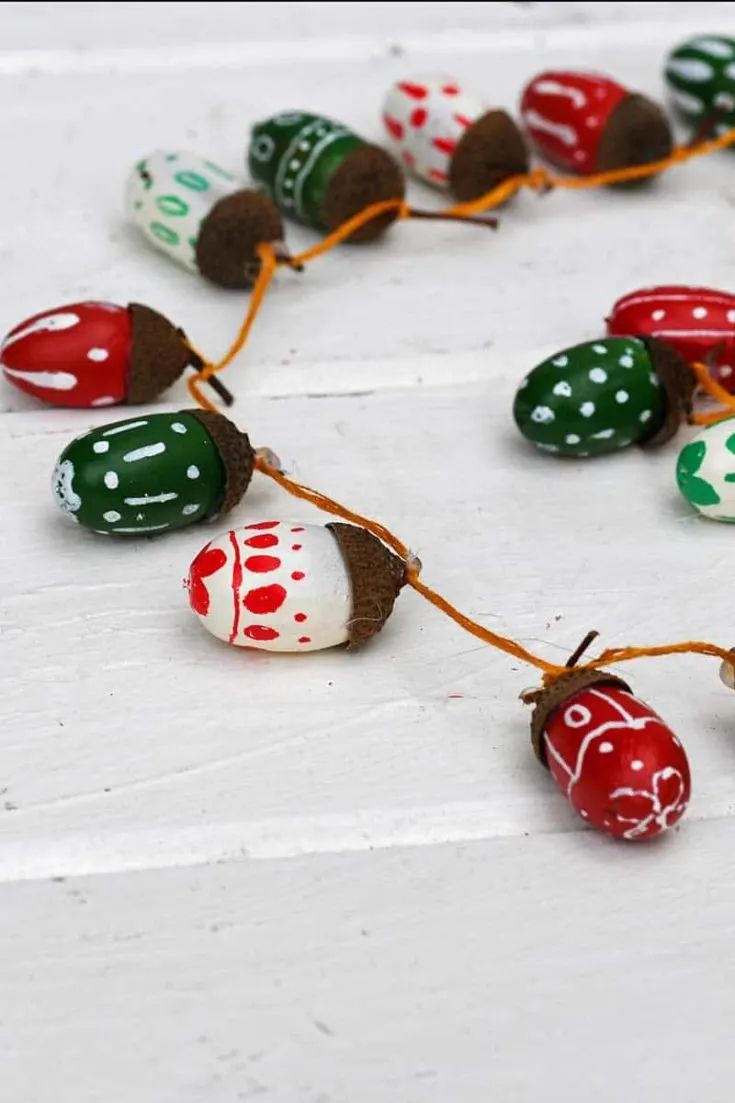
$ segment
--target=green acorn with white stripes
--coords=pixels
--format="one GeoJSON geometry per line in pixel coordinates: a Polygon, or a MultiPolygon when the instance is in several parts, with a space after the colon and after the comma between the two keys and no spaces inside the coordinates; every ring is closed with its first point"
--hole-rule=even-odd
{"type": "Polygon", "coordinates": [[[735,38],[711,34],[701,34],[692,37],[673,50],[666,62],[665,75],[671,99],[683,116],[696,126],[715,112],[720,120],[715,127],[715,133],[721,133],[735,125],[735,38]]]}
{"type": "MultiPolygon", "coordinates": [[[[344,125],[324,117],[301,111],[285,111],[265,119],[253,127],[247,157],[250,174],[283,214],[320,230],[331,231],[373,203],[391,199],[403,199],[405,191],[404,175],[395,160],[382,148],[367,142],[344,125]]],[[[383,231],[395,218],[394,210],[372,220],[351,236],[350,241],[370,241],[383,231]]]]}
{"type": "Polygon", "coordinates": [[[261,263],[256,252],[258,244],[267,243],[282,247],[283,224],[275,205],[261,192],[245,188],[231,174],[210,161],[190,151],[157,151],[137,161],[128,178],[125,197],[127,214],[153,245],[190,271],[197,272],[223,287],[242,288],[251,286],[257,277],[261,263]]]}
{"type": "Polygon", "coordinates": [[[614,336],[588,342],[560,351],[538,364],[522,382],[515,396],[513,414],[516,424],[523,436],[543,451],[564,456],[587,457],[617,451],[634,443],[648,447],[662,444],[673,436],[690,410],[696,383],[696,376],[675,349],[661,340],[614,336]]]}
{"type": "Polygon", "coordinates": [[[225,514],[240,501],[251,480],[255,457],[247,436],[222,414],[195,409],[171,413],[157,413],[112,423],[76,437],[63,451],[53,471],[52,488],[56,503],[70,519],[97,533],[121,536],[156,535],[225,514]]]}

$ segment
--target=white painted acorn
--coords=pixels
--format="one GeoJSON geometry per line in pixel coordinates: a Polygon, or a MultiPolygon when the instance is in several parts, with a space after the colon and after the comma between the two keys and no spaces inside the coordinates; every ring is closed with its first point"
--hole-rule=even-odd
{"type": "Polygon", "coordinates": [[[391,86],[384,101],[382,121],[397,146],[403,163],[417,175],[436,187],[451,191],[461,201],[473,199],[489,190],[507,177],[527,170],[527,156],[522,136],[510,116],[500,109],[489,107],[481,97],[451,78],[445,76],[398,81],[391,86]]]}
{"type": "Polygon", "coordinates": [[[221,534],[206,545],[192,562],[187,583],[191,607],[211,634],[235,646],[285,652],[312,651],[344,644],[355,645],[365,641],[381,629],[405,580],[405,564],[375,537],[360,527],[339,523],[323,526],[284,521],[263,521],[221,534]]]}
{"type": "Polygon", "coordinates": [[[279,242],[283,235],[283,226],[277,210],[268,197],[246,187],[233,176],[212,162],[190,151],[162,151],[158,150],[137,162],[128,177],[125,193],[126,212],[154,246],[188,269],[197,272],[225,287],[247,287],[252,285],[261,267],[255,248],[262,242],[279,242]]]}
{"type": "Polygon", "coordinates": [[[679,489],[685,499],[703,515],[714,520],[733,523],[735,519],[735,418],[729,417],[704,428],[683,448],[678,457],[676,474],[679,489]]]}

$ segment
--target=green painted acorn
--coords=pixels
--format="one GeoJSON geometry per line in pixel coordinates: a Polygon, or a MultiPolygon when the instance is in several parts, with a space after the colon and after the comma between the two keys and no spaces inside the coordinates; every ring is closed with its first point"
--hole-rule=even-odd
{"type": "Polygon", "coordinates": [[[716,131],[721,132],[735,125],[735,38],[723,36],[704,34],[692,37],[676,48],[668,57],[665,68],[665,74],[672,100],[684,116],[694,124],[701,123],[711,112],[718,112],[720,119],[716,131]]]}
{"type": "Polygon", "coordinates": [[[223,415],[196,409],[169,414],[159,413],[121,421],[95,429],[73,440],[60,455],[53,473],[52,488],[57,505],[72,519],[95,532],[113,535],[141,535],[171,531],[227,512],[240,500],[250,482],[255,458],[247,436],[223,415]]]}
{"type": "MultiPolygon", "coordinates": [[[[283,214],[321,230],[331,231],[349,218],[373,203],[388,199],[402,199],[405,191],[404,177],[398,165],[386,151],[365,141],[346,127],[329,119],[300,111],[288,111],[275,115],[253,126],[248,153],[248,165],[251,176],[276,204],[283,214]]],[[[350,237],[352,241],[371,241],[395,219],[394,212],[389,212],[371,221],[350,237]]]]}
{"type": "Polygon", "coordinates": [[[575,346],[558,353],[537,365],[521,385],[515,397],[513,413],[517,425],[524,437],[546,451],[563,455],[586,457],[616,451],[633,443],[649,446],[662,444],[675,434],[684,416],[689,412],[696,383],[694,375],[679,354],[662,340],[621,337],[609,337],[575,346]]]}

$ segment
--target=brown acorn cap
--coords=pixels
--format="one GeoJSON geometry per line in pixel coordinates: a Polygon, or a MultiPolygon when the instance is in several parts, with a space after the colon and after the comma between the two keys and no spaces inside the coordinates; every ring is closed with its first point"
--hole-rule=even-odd
{"type": "Polygon", "coordinates": [[[464,132],[450,161],[449,168],[450,189],[456,198],[463,202],[471,201],[486,193],[510,176],[528,172],[528,153],[523,136],[511,116],[503,110],[493,109],[483,114],[464,132]]]}
{"type": "Polygon", "coordinates": [[[668,119],[660,106],[644,96],[636,93],[630,93],[616,105],[606,123],[599,144],[597,158],[597,171],[603,172],[615,169],[644,164],[667,157],[671,153],[673,141],[668,119]]]}
{"type": "Polygon", "coordinates": [[[247,435],[239,430],[235,424],[222,414],[197,408],[181,411],[199,419],[213,441],[222,461],[225,471],[225,484],[223,501],[214,514],[209,516],[220,516],[227,513],[239,503],[250,483],[254,467],[255,455],[247,435]]]}
{"type": "Polygon", "coordinates": [[[682,356],[668,343],[657,338],[641,338],[648,350],[652,365],[664,389],[666,397],[666,410],[663,423],[649,436],[638,441],[640,446],[646,448],[658,447],[672,438],[678,431],[682,422],[691,414],[693,397],[697,384],[696,377],[682,356]]]}
{"type": "Polygon", "coordinates": [[[339,522],[333,522],[326,525],[337,541],[348,568],[352,583],[352,616],[350,621],[348,646],[353,647],[365,642],[381,630],[391,613],[395,601],[405,582],[406,564],[376,537],[361,527],[339,522]]]}
{"type": "Polygon", "coordinates": [[[569,673],[561,675],[547,688],[541,691],[536,701],[531,720],[531,739],[534,752],[541,764],[548,768],[543,736],[546,725],[552,713],[562,706],[569,698],[584,689],[599,685],[615,686],[630,692],[630,688],[627,683],[615,675],[600,670],[580,669],[570,668],[569,673]]]}
{"type": "MultiPolygon", "coordinates": [[[[363,144],[347,154],[332,175],[328,185],[321,215],[325,229],[331,232],[348,219],[372,204],[389,199],[403,199],[405,192],[405,179],[396,161],[383,148],[370,144],[363,144]]],[[[396,212],[390,211],[371,220],[348,238],[348,242],[365,242],[373,240],[395,220],[396,212]]]]}
{"type": "Polygon", "coordinates": [[[284,232],[281,217],[276,207],[269,197],[252,189],[245,189],[224,197],[215,204],[201,224],[195,248],[197,264],[202,275],[223,287],[230,288],[250,288],[258,277],[261,263],[256,253],[258,244],[282,241],[284,232]]]}
{"type": "Polygon", "coordinates": [[[175,381],[192,360],[192,354],[184,342],[182,331],[177,329],[160,313],[142,304],[132,303],[128,306],[132,336],[126,399],[126,404],[142,404],[150,402],[175,381]]]}

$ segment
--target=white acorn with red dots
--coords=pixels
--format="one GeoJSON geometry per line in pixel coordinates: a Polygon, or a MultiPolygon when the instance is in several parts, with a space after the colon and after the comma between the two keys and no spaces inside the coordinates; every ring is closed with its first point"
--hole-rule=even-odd
{"type": "Polygon", "coordinates": [[[461,201],[473,200],[489,191],[509,176],[526,173],[528,165],[525,144],[517,126],[504,110],[489,107],[480,96],[449,77],[397,81],[390,89],[384,101],[383,120],[388,133],[396,144],[403,163],[417,175],[432,185],[449,191],[461,201]]]}

